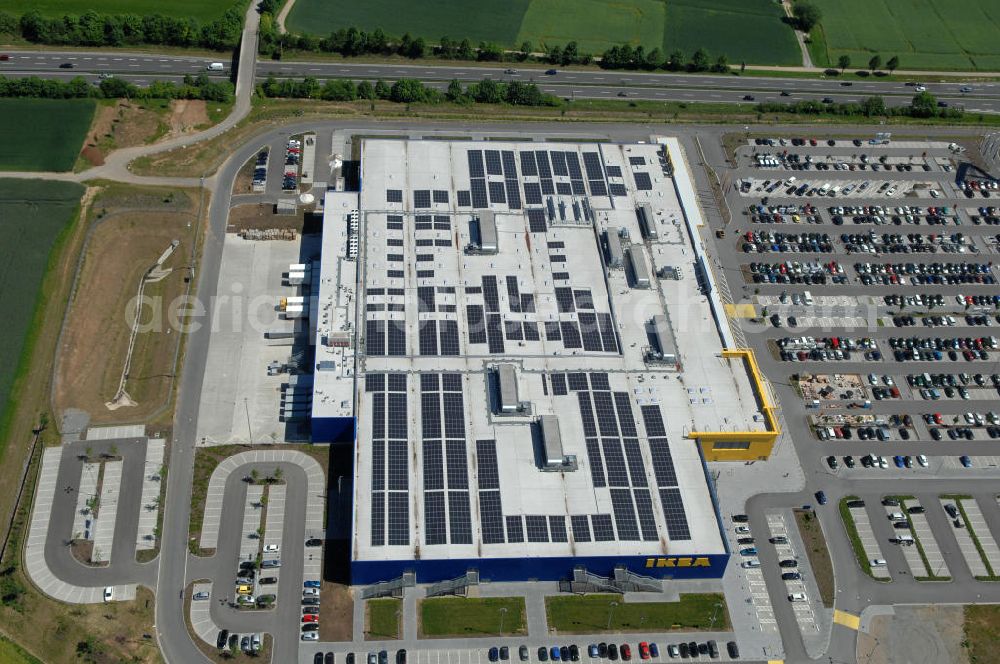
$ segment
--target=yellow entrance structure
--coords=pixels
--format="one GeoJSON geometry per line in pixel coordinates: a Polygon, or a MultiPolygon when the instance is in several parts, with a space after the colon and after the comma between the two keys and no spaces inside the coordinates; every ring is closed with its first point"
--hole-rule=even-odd
{"type": "Polygon", "coordinates": [[[698,440],[705,461],[747,461],[766,460],[770,455],[776,440],[781,433],[772,404],[753,351],[749,349],[723,350],[722,356],[726,358],[739,358],[743,361],[765,422],[765,429],[757,431],[691,431],[686,437],[698,440]]]}

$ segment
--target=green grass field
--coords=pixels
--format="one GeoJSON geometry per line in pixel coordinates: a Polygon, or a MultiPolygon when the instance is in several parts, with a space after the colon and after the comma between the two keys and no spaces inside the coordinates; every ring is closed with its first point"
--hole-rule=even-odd
{"type": "Polygon", "coordinates": [[[92,120],[96,105],[93,99],[78,99],[60,100],[21,98],[0,98],[0,117],[4,118],[0,126],[0,171],[67,171],[72,169],[92,120]]]}
{"type": "Polygon", "coordinates": [[[368,624],[365,638],[376,640],[383,639],[395,639],[399,637],[400,612],[402,601],[395,598],[369,599],[367,603],[368,613],[368,624]]]}
{"type": "Polygon", "coordinates": [[[0,231],[4,240],[0,245],[0,309],[7,315],[7,322],[0,330],[0,364],[4,369],[0,374],[0,422],[6,419],[11,397],[11,390],[28,337],[41,286],[53,247],[75,213],[83,190],[81,185],[68,182],[49,182],[37,180],[0,179],[0,231]]]}
{"type": "Polygon", "coordinates": [[[372,0],[362,3],[349,3],[344,0],[296,0],[287,22],[290,30],[324,35],[338,28],[354,27],[370,30],[381,27],[387,34],[398,36],[406,32],[435,44],[443,35],[455,39],[469,38],[472,42],[489,41],[513,48],[528,40],[538,51],[544,46],[577,41],[581,51],[598,54],[614,45],[623,43],[663,49],[664,55],[679,47],[687,56],[702,47],[712,55],[726,54],[732,63],[743,61],[756,64],[802,64],[793,31],[780,20],[784,13],[773,0],[510,0],[481,0],[472,12],[465,0],[372,0]]]}
{"type": "Polygon", "coordinates": [[[701,594],[681,594],[678,602],[625,603],[621,595],[602,594],[588,595],[559,595],[545,598],[549,628],[565,634],[584,634],[608,631],[609,622],[611,631],[649,631],[658,632],[677,629],[714,630],[725,631],[729,629],[729,615],[723,594],[705,593],[701,594]]]}
{"type": "Polygon", "coordinates": [[[423,636],[431,637],[464,636],[513,635],[526,633],[525,614],[525,602],[523,597],[466,598],[458,597],[437,597],[423,600],[420,604],[421,631],[423,636]]]}
{"type": "Polygon", "coordinates": [[[15,643],[6,639],[0,639],[0,662],[7,664],[42,664],[42,662],[28,653],[15,643]]]}
{"type": "Polygon", "coordinates": [[[851,57],[853,67],[864,68],[873,54],[878,53],[884,62],[894,55],[900,57],[900,69],[983,70],[1000,71],[1000,2],[993,0],[970,0],[958,6],[948,0],[813,0],[823,13],[822,24],[826,39],[828,61],[818,65],[835,64],[839,56],[845,54],[851,57]]]}
{"type": "Polygon", "coordinates": [[[21,0],[0,0],[0,10],[17,15],[23,14],[30,9],[36,9],[45,16],[60,17],[66,14],[74,14],[79,15],[91,9],[103,14],[131,14],[140,15],[159,14],[177,17],[191,17],[202,23],[209,22],[218,18],[231,6],[235,4],[234,0],[174,0],[168,3],[152,0],[32,0],[28,2],[21,0]]]}

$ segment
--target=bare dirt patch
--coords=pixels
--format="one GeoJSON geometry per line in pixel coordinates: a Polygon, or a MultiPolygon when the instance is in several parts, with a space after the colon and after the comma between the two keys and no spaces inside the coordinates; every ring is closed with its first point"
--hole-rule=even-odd
{"type": "Polygon", "coordinates": [[[89,165],[100,165],[112,150],[154,142],[166,132],[161,116],[168,107],[165,103],[150,102],[146,104],[125,100],[116,100],[99,104],[90,129],[86,137],[81,155],[89,165]]]}
{"type": "Polygon", "coordinates": [[[97,195],[90,213],[92,226],[71,300],[58,359],[53,400],[57,412],[73,407],[88,411],[94,422],[133,422],[151,418],[163,410],[171,400],[178,346],[183,336],[177,329],[179,297],[186,292],[190,276],[189,265],[193,245],[199,241],[198,193],[181,190],[160,190],[114,186],[97,195]],[[136,338],[126,389],[137,405],[110,410],[104,405],[115,396],[127,351],[135,297],[140,278],[175,239],[181,243],[163,265],[170,273],[144,289],[143,328],[136,338]]]}
{"type": "MultiPolygon", "coordinates": [[[[970,629],[967,614],[963,622],[963,606],[896,606],[895,615],[878,616],[872,619],[868,633],[858,632],[857,661],[864,664],[891,664],[897,662],[922,662],[938,664],[966,664],[970,662],[968,644],[962,639],[968,639],[970,629]],[[963,623],[966,628],[963,638],[963,623]]],[[[977,659],[973,657],[971,661],[981,663],[997,661],[994,650],[987,650],[987,659],[977,659]]],[[[975,609],[982,608],[992,609],[996,607],[966,607],[975,609]]]]}
{"type": "Polygon", "coordinates": [[[173,100],[171,105],[168,123],[170,127],[170,135],[173,136],[191,132],[199,128],[211,124],[205,100],[173,100]]]}

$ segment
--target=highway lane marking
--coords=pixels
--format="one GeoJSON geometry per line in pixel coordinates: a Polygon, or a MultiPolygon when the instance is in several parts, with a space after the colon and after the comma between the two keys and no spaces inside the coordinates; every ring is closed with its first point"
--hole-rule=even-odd
{"type": "Polygon", "coordinates": [[[854,630],[857,631],[860,625],[860,620],[859,616],[850,613],[839,609],[835,609],[834,614],[834,622],[854,630]]]}

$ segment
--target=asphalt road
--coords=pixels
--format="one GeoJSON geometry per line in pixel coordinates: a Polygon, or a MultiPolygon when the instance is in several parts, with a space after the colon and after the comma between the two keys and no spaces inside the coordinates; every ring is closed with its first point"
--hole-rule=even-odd
{"type": "MultiPolygon", "coordinates": [[[[871,95],[883,95],[890,106],[902,106],[910,102],[915,90],[901,82],[855,81],[848,88],[835,79],[756,77],[603,71],[566,70],[548,76],[545,68],[456,66],[451,64],[427,65],[324,62],[256,61],[257,77],[265,77],[271,73],[282,78],[311,76],[323,81],[339,78],[373,81],[379,79],[391,82],[400,78],[417,78],[442,91],[453,78],[467,83],[484,79],[534,81],[545,92],[569,99],[616,99],[622,97],[642,100],[727,103],[757,103],[767,101],[821,100],[829,97],[838,102],[859,101],[871,95]],[[743,99],[748,93],[754,100],[743,99]]],[[[180,81],[185,74],[207,73],[211,76],[225,78],[224,74],[205,71],[211,57],[160,55],[140,53],[65,51],[10,52],[11,59],[0,64],[0,74],[11,76],[36,76],[67,79],[76,76],[95,77],[102,73],[110,73],[140,85],[156,80],[180,81]],[[63,64],[74,64],[73,69],[60,69],[63,64]]],[[[935,83],[930,86],[932,92],[951,106],[961,106],[971,111],[1000,112],[1000,83],[978,82],[968,84],[973,91],[962,94],[963,83],[935,83]]],[[[229,64],[221,54],[218,59],[229,64]]]]}

